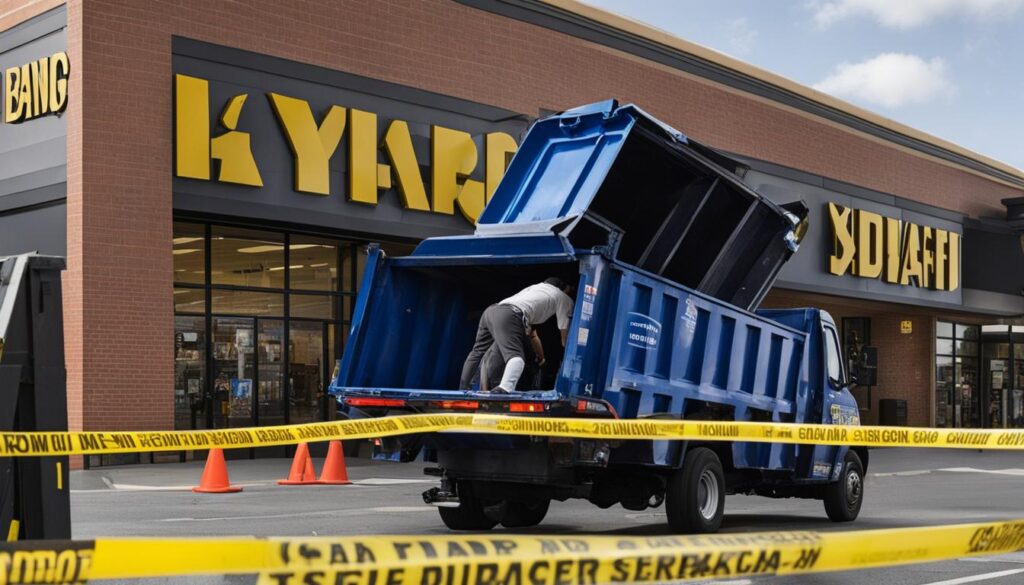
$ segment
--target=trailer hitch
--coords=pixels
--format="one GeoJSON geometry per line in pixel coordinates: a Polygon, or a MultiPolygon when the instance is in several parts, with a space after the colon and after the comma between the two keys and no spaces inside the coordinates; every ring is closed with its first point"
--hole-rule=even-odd
{"type": "Polygon", "coordinates": [[[434,487],[422,493],[423,500],[426,504],[441,507],[458,507],[460,500],[456,494],[448,491],[444,491],[440,488],[434,487]]]}

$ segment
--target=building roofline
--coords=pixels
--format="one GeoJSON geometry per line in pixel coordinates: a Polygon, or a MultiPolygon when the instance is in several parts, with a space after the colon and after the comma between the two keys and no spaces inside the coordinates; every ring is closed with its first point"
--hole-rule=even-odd
{"type": "Polygon", "coordinates": [[[457,0],[463,4],[527,22],[627,52],[806,112],[944,161],[1016,188],[1024,188],[1024,170],[859,107],[784,77],[627,17],[572,0],[457,0]]]}

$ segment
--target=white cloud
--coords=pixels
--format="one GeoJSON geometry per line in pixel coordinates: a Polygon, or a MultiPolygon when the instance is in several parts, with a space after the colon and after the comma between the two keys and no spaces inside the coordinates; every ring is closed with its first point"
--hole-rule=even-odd
{"type": "Polygon", "coordinates": [[[853,64],[843,63],[837,66],[833,73],[813,86],[817,90],[856,102],[893,108],[908,104],[924,103],[940,98],[948,98],[955,94],[956,88],[947,76],[945,63],[940,57],[927,61],[915,55],[892,53],[884,53],[862,62],[853,64]]]}
{"type": "Polygon", "coordinates": [[[967,17],[981,20],[1005,17],[1015,12],[1024,4],[1024,0],[813,0],[810,4],[816,23],[823,28],[847,19],[863,16],[873,17],[878,23],[890,28],[907,29],[917,27],[942,18],[967,17]]]}
{"type": "Polygon", "coordinates": [[[727,36],[731,48],[736,54],[741,55],[748,54],[752,49],[757,39],[758,31],[750,25],[748,19],[744,17],[740,17],[731,21],[728,26],[727,36]]]}

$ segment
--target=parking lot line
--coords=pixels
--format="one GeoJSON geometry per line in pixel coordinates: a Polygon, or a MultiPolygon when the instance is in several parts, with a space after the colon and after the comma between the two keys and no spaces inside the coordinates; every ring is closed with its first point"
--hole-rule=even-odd
{"type": "Polygon", "coordinates": [[[1022,573],[1024,573],[1024,569],[1007,570],[970,576],[929,583],[922,585],[960,585],[1005,577],[1022,573]]]}

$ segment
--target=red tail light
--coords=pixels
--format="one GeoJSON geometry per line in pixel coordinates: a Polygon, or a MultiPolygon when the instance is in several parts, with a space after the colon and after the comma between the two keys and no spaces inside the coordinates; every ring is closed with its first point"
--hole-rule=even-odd
{"type": "Polygon", "coordinates": [[[613,407],[604,401],[581,399],[577,399],[575,406],[576,412],[584,414],[610,414],[615,418],[619,418],[613,407]]]}
{"type": "Polygon", "coordinates": [[[544,403],[536,402],[511,402],[509,405],[509,411],[517,413],[538,413],[544,411],[544,403]]]}
{"type": "Polygon", "coordinates": [[[402,407],[406,406],[406,401],[402,399],[367,397],[347,397],[344,402],[350,406],[361,407],[402,407]]]}
{"type": "Polygon", "coordinates": [[[460,400],[447,400],[445,401],[438,401],[428,403],[431,407],[449,410],[477,410],[480,405],[478,401],[460,400]]]}

